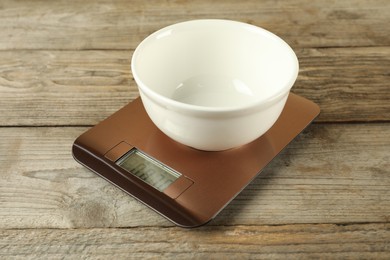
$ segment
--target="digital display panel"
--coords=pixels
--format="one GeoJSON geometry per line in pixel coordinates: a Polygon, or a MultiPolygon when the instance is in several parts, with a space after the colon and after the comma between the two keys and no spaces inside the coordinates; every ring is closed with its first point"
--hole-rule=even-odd
{"type": "Polygon", "coordinates": [[[181,174],[171,169],[135,148],[131,150],[115,163],[120,166],[132,174],[153,187],[162,192],[171,184],[177,179],[181,176],[181,174]]]}

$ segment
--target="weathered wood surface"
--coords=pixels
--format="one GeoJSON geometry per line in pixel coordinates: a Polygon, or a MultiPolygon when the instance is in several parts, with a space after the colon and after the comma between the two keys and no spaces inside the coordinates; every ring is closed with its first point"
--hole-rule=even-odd
{"type": "MultiPolygon", "coordinates": [[[[44,125],[93,125],[110,115],[139,95],[130,70],[130,62],[132,51],[2,51],[0,55],[0,125],[14,126],[19,125],[25,126],[44,125]]],[[[373,47],[366,48],[301,49],[297,51],[300,62],[300,73],[293,91],[314,101],[320,105],[322,111],[317,121],[324,122],[345,121],[390,121],[390,47],[373,47]]]]}
{"type": "MultiPolygon", "coordinates": [[[[390,217],[390,129],[387,124],[367,124],[325,125],[321,124],[312,126],[302,134],[265,169],[260,176],[237,197],[210,225],[257,225],[307,223],[361,223],[388,222],[390,217]]],[[[86,128],[44,128],[0,128],[0,163],[2,167],[2,178],[0,185],[0,228],[66,228],[164,226],[171,224],[102,179],[76,163],[71,156],[71,147],[73,140],[86,128]]]]}
{"type": "Polygon", "coordinates": [[[283,1],[268,0],[264,1],[210,1],[206,0],[198,1],[147,1],[139,0],[135,1],[119,0],[98,2],[73,0],[53,1],[24,1],[2,0],[0,6],[0,49],[134,49],[139,42],[150,33],[164,26],[185,20],[205,18],[217,18],[237,20],[258,25],[278,34],[293,46],[308,47],[361,46],[388,46],[390,31],[390,2],[386,0],[373,0],[333,1],[329,2],[297,0],[283,1]]]}
{"type": "Polygon", "coordinates": [[[196,230],[185,230],[177,228],[156,228],[152,227],[128,229],[79,229],[6,230],[0,233],[0,258],[9,259],[70,259],[189,259],[299,259],[305,258],[314,259],[389,259],[390,224],[337,225],[329,224],[309,225],[255,226],[211,227],[207,226],[196,230]],[[356,257],[351,257],[351,252],[356,257]]]}
{"type": "Polygon", "coordinates": [[[91,1],[24,1],[2,0],[0,4],[0,259],[128,259],[194,258],[199,259],[295,258],[390,259],[390,86],[390,2],[386,0],[311,1],[299,0],[188,1],[184,0],[170,1],[113,0],[91,1]],[[285,39],[296,51],[300,61],[300,74],[293,91],[318,103],[323,111],[317,121],[294,141],[234,200],[207,226],[193,230],[179,229],[119,190],[76,163],[71,156],[71,146],[75,138],[90,126],[95,124],[138,96],[130,70],[130,58],[136,45],[150,33],[172,23],[199,18],[221,18],[243,21],[266,28],[285,39]]]}

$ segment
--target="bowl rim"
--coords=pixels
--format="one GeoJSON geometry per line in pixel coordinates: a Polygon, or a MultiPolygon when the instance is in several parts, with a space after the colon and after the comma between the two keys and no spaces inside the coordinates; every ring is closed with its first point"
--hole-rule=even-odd
{"type": "Polygon", "coordinates": [[[241,111],[257,109],[267,107],[275,103],[284,97],[290,90],[298,77],[299,67],[299,61],[294,51],[283,39],[271,32],[263,28],[250,24],[238,21],[222,19],[197,19],[195,20],[190,20],[173,24],[162,28],[154,32],[141,41],[133,53],[131,60],[131,71],[140,91],[141,91],[147,96],[164,107],[168,107],[175,110],[180,111],[206,113],[222,113],[241,112],[241,111]],[[250,30],[253,30],[272,38],[282,44],[289,52],[295,61],[295,65],[292,67],[293,71],[292,75],[285,85],[272,95],[266,99],[253,101],[243,105],[227,106],[215,107],[190,104],[175,100],[167,97],[154,91],[145,85],[137,73],[136,64],[135,60],[144,45],[151,40],[162,33],[175,27],[187,24],[200,23],[208,23],[206,22],[217,23],[225,23],[231,26],[242,26],[250,30]]]}

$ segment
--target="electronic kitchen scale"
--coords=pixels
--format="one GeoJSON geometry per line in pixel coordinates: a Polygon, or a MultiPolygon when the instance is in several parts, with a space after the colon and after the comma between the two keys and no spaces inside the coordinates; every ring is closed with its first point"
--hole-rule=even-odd
{"type": "Polygon", "coordinates": [[[320,110],[318,106],[312,102],[294,94],[290,93],[284,109],[276,123],[264,135],[247,145],[220,152],[207,152],[194,149],[175,142],[160,131],[151,121],[145,111],[141,100],[138,98],[77,138],[73,145],[73,156],[80,163],[179,226],[184,227],[195,227],[205,224],[211,220],[256,177],[267,164],[289,143],[318,116],[320,110]]]}

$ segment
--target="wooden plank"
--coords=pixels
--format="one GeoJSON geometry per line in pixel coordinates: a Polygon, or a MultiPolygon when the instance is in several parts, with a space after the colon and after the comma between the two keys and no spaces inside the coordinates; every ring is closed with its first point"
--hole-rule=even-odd
{"type": "Polygon", "coordinates": [[[134,49],[141,40],[151,33],[167,25],[187,20],[206,18],[217,18],[237,20],[261,26],[279,35],[295,47],[354,46],[389,46],[390,3],[386,0],[364,1],[366,0],[324,2],[319,0],[315,1],[295,0],[276,2],[272,0],[261,1],[249,0],[210,1],[206,0],[196,1],[146,1],[138,0],[130,1],[120,0],[100,1],[96,3],[75,0],[69,1],[24,1],[2,0],[0,7],[0,50],[17,49],[134,49]]]}
{"type": "Polygon", "coordinates": [[[321,113],[318,121],[322,122],[363,121],[371,121],[390,120],[390,47],[385,47],[381,48],[346,48],[318,49],[305,49],[297,51],[300,63],[300,69],[299,76],[292,90],[296,93],[308,98],[320,105],[321,109],[321,113]]]}
{"type": "MultiPolygon", "coordinates": [[[[130,70],[130,60],[133,52],[127,51],[2,51],[0,55],[0,125],[4,126],[35,125],[93,125],[102,120],[138,96],[138,91],[130,70]]],[[[297,81],[292,91],[316,102],[320,105],[322,111],[318,121],[322,122],[345,121],[390,121],[390,93],[389,89],[390,75],[390,47],[374,47],[367,48],[298,49],[297,53],[300,61],[300,73],[297,81]]]]}
{"type": "Polygon", "coordinates": [[[124,51],[88,51],[84,52],[74,51],[17,51],[13,52],[0,52],[0,125],[86,125],[95,124],[108,116],[139,95],[130,73],[130,60],[132,53],[124,51]]]}
{"type": "Polygon", "coordinates": [[[0,258],[9,259],[61,259],[65,258],[78,259],[108,259],[204,259],[302,259],[310,258],[353,259],[357,258],[370,259],[388,259],[390,252],[390,224],[373,224],[340,226],[328,224],[314,225],[260,226],[206,227],[195,230],[185,230],[177,228],[142,228],[120,229],[86,229],[62,230],[52,229],[30,230],[3,230],[0,234],[0,258]]]}
{"type": "MultiPolygon", "coordinates": [[[[390,214],[390,131],[389,124],[323,124],[313,125],[303,133],[285,150],[209,225],[273,225],[303,223],[359,223],[388,222],[390,214]]],[[[0,131],[0,218],[0,228],[66,228],[111,227],[172,226],[169,222],[139,203],[74,161],[71,155],[71,146],[74,139],[87,128],[58,127],[52,128],[41,127],[25,128],[2,127],[0,131]]]]}

